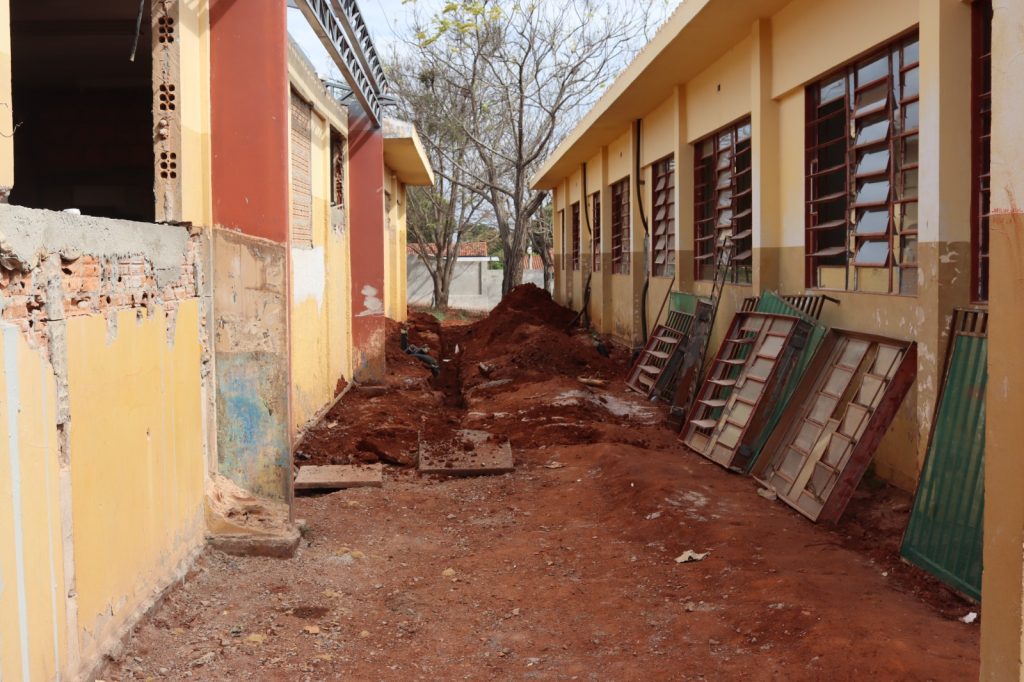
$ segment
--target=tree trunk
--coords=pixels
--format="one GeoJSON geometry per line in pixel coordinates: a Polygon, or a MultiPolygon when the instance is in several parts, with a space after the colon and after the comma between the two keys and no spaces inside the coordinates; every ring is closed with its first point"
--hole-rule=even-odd
{"type": "Polygon", "coordinates": [[[505,266],[503,273],[502,290],[503,296],[507,295],[516,287],[522,283],[523,266],[522,255],[521,254],[506,259],[505,266]]]}

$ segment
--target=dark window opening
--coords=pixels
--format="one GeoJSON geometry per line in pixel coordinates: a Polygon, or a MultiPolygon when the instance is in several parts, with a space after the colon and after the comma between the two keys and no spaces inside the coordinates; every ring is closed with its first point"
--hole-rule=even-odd
{"type": "Polygon", "coordinates": [[[572,245],[571,247],[572,269],[576,271],[580,270],[581,261],[580,256],[580,237],[581,233],[580,226],[580,202],[575,202],[571,207],[572,224],[571,227],[572,245]]]}
{"type": "Polygon", "coordinates": [[[913,295],[917,292],[919,100],[918,40],[916,35],[895,41],[869,57],[840,70],[807,88],[806,164],[807,185],[806,232],[807,286],[812,287],[913,295]]]}
{"type": "Polygon", "coordinates": [[[601,229],[601,212],[600,193],[594,193],[592,196],[592,211],[591,215],[592,227],[593,269],[595,271],[601,271],[601,254],[602,250],[601,229]]]}
{"type": "MultiPolygon", "coordinates": [[[[155,216],[153,82],[149,1],[145,3],[135,61],[129,60],[140,3],[136,0],[68,3],[62,0],[10,0],[13,116],[18,127],[14,139],[15,184],[9,199],[12,204],[56,210],[79,209],[83,214],[152,222],[155,216]]],[[[161,106],[176,110],[179,101],[172,84],[161,91],[161,106]]],[[[173,39],[177,27],[162,18],[161,39],[173,39]]],[[[178,159],[164,158],[165,172],[178,174],[178,159]]]]}
{"type": "Polygon", "coordinates": [[[992,90],[991,56],[992,52],[992,27],[993,9],[991,0],[977,0],[973,4],[973,31],[972,48],[973,62],[972,85],[973,136],[972,163],[972,233],[971,237],[972,257],[972,298],[977,302],[987,302],[989,297],[989,224],[990,202],[990,158],[992,90]]]}
{"type": "Polygon", "coordinates": [[[668,157],[655,163],[653,167],[652,225],[653,239],[652,257],[653,263],[652,271],[654,276],[672,277],[675,273],[675,161],[673,157],[668,157]]]}
{"type": "Polygon", "coordinates": [[[568,269],[568,256],[566,235],[565,218],[564,210],[559,210],[558,217],[560,228],[561,252],[559,261],[563,271],[568,269]]]}
{"type": "Polygon", "coordinates": [[[629,179],[627,178],[616,183],[611,186],[611,207],[612,273],[617,274],[630,274],[631,243],[630,206],[630,196],[629,179]]]}
{"type": "Polygon", "coordinates": [[[729,279],[732,283],[749,284],[752,280],[752,174],[751,123],[749,118],[713,134],[695,144],[694,207],[694,277],[698,280],[712,280],[726,248],[731,242],[732,252],[729,279]]]}
{"type": "Polygon", "coordinates": [[[330,142],[331,164],[331,207],[344,208],[345,158],[345,138],[339,133],[332,129],[330,142]]]}

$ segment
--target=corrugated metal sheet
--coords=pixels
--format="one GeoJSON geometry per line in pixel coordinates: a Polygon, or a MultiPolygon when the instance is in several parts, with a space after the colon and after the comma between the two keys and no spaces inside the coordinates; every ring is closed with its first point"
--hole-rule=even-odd
{"type": "Polygon", "coordinates": [[[979,600],[981,591],[985,422],[985,395],[987,380],[987,337],[975,330],[970,333],[954,332],[946,376],[933,426],[927,455],[910,521],[902,546],[903,556],[966,595],[979,600]]]}
{"type": "Polygon", "coordinates": [[[797,359],[795,366],[783,384],[779,399],[774,405],[763,428],[753,443],[753,454],[749,462],[748,471],[755,465],[767,441],[780,419],[801,378],[809,365],[828,330],[826,326],[816,319],[791,305],[773,292],[769,291],[763,294],[756,303],[756,311],[764,313],[790,315],[805,320],[811,326],[805,347],[797,359]]]}

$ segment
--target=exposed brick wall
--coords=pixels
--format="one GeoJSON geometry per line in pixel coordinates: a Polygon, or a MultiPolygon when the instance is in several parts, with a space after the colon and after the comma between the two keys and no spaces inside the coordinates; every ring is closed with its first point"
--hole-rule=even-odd
{"type": "Polygon", "coordinates": [[[291,245],[312,247],[313,243],[312,218],[311,146],[312,145],[311,130],[312,106],[292,91],[291,99],[291,245]]]}
{"type": "Polygon", "coordinates": [[[167,315],[169,328],[173,328],[174,319],[180,301],[198,296],[200,283],[200,236],[196,234],[189,238],[181,264],[180,275],[176,280],[162,287],[158,283],[151,263],[143,254],[110,258],[78,253],[49,253],[44,255],[37,266],[28,271],[0,267],[0,319],[18,325],[30,342],[47,351],[48,344],[47,323],[47,295],[58,290],[63,299],[64,318],[82,315],[105,314],[125,309],[152,310],[154,306],[162,305],[167,315]],[[59,284],[53,280],[59,276],[59,284]]]}

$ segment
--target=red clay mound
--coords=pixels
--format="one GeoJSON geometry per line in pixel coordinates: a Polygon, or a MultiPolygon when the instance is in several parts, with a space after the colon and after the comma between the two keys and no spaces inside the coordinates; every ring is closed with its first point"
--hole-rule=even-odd
{"type": "Polygon", "coordinates": [[[463,353],[463,383],[467,387],[491,380],[508,378],[517,383],[557,375],[573,378],[584,375],[613,378],[622,372],[622,367],[615,360],[604,357],[597,351],[595,339],[583,330],[569,328],[577,313],[555,303],[547,292],[530,283],[516,288],[484,319],[467,328],[459,340],[463,353]],[[473,366],[483,362],[493,370],[478,378],[473,366]]]}

